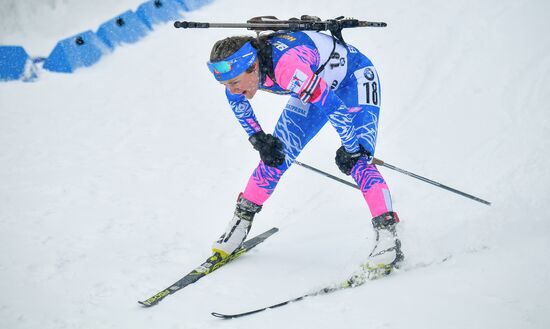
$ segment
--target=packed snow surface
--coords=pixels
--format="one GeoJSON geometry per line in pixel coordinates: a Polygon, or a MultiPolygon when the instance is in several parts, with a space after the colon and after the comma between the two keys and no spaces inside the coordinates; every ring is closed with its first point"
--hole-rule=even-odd
{"type": "MultiPolygon", "coordinates": [[[[317,297],[237,320],[223,321],[210,316],[211,311],[234,313],[276,303],[345,279],[366,259],[373,242],[370,214],[358,191],[297,166],[291,168],[254,222],[253,236],[275,226],[281,231],[244,257],[146,310],[136,303],[167,287],[208,257],[211,244],[232,216],[235,201],[259,159],[227,105],[222,86],[213,80],[205,64],[214,41],[229,35],[250,33],[243,30],[176,30],[169,24],[160,26],[139,43],[118,48],[95,65],[68,75],[42,71],[36,83],[0,82],[0,329],[109,328],[473,328],[550,328],[550,262],[550,37],[550,2],[541,0],[387,1],[287,1],[268,2],[219,0],[187,15],[186,20],[240,23],[253,16],[270,15],[285,18],[307,14],[330,18],[342,15],[388,23],[388,27],[346,30],[343,37],[371,57],[381,78],[383,97],[376,156],[389,163],[491,201],[489,207],[381,167],[391,189],[395,208],[402,220],[398,228],[406,258],[403,268],[389,277],[353,289],[317,297]]],[[[47,56],[57,41],[87,29],[95,30],[102,22],[139,5],[141,1],[8,1],[0,11],[0,43],[23,45],[31,55],[47,56]]],[[[333,154],[339,145],[338,136],[328,124],[298,159],[338,176],[333,154]]],[[[285,97],[260,92],[251,102],[264,129],[271,131],[286,101],[285,97]]]]}

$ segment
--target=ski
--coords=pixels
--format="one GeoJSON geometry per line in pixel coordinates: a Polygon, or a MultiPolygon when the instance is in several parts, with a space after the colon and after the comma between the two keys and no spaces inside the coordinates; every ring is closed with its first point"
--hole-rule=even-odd
{"type": "MultiPolygon", "coordinates": [[[[350,288],[354,288],[362,285],[367,282],[381,277],[380,273],[378,273],[373,277],[370,270],[368,269],[366,264],[362,264],[360,270],[344,281],[303,295],[295,298],[292,298],[282,302],[268,306],[245,312],[232,314],[225,314],[216,312],[212,312],[211,315],[221,319],[231,319],[238,318],[258,313],[266,310],[280,307],[295,302],[303,300],[309,297],[328,294],[338,291],[350,288]]],[[[406,271],[411,269],[425,267],[432,264],[418,264],[417,265],[405,270],[406,271]]],[[[448,256],[436,262],[441,263],[446,261],[452,257],[448,256]]],[[[391,272],[385,272],[383,276],[387,276],[391,272]]]]}
{"type": "Polygon", "coordinates": [[[295,302],[300,301],[309,297],[327,294],[337,291],[349,288],[357,287],[364,284],[368,280],[368,275],[365,271],[361,271],[351,276],[346,280],[337,284],[330,286],[305,294],[301,296],[284,301],[276,304],[261,308],[241,313],[231,314],[226,314],[215,312],[210,313],[216,317],[223,319],[230,319],[237,318],[261,312],[270,309],[276,308],[295,302]]]}
{"type": "Polygon", "coordinates": [[[223,259],[216,253],[214,254],[199,266],[179,280],[167,288],[161,291],[149,298],[143,301],[138,301],[138,303],[146,307],[150,307],[157,304],[166,297],[195,282],[226,264],[238,258],[248,251],[264,241],[279,230],[275,227],[259,235],[245,241],[240,248],[239,248],[227,258],[223,259]]]}

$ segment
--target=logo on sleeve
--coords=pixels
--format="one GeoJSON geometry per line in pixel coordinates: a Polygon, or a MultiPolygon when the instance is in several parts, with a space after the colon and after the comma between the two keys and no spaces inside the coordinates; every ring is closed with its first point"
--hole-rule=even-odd
{"type": "Polygon", "coordinates": [[[290,92],[299,93],[302,87],[306,81],[308,77],[307,74],[298,69],[297,68],[286,89],[292,91],[290,92]]]}

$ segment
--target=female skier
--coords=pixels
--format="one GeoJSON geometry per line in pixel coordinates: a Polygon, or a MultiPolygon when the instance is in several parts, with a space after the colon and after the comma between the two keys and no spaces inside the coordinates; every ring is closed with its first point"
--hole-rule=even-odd
{"type": "Polygon", "coordinates": [[[372,161],[375,151],[380,103],[380,85],[376,69],[368,58],[353,46],[339,42],[335,38],[322,32],[305,32],[277,33],[257,38],[246,36],[229,37],[214,43],[207,65],[217,81],[224,85],[229,104],[237,119],[246,132],[252,145],[259,153],[261,160],[253,172],[243,192],[239,195],[234,215],[225,231],[213,245],[213,251],[224,258],[234,252],[245,239],[251,227],[253,219],[273,192],[281,178],[307,144],[329,120],[341,138],[342,145],[336,152],[335,160],[338,167],[344,174],[351,175],[360,188],[372,215],[372,223],[376,232],[376,243],[366,263],[369,272],[387,274],[403,259],[400,242],[397,236],[395,226],[400,220],[393,210],[390,193],[385,181],[372,161]],[[283,110],[272,134],[266,134],[262,129],[248,100],[253,98],[258,90],[291,96],[283,110]]]}

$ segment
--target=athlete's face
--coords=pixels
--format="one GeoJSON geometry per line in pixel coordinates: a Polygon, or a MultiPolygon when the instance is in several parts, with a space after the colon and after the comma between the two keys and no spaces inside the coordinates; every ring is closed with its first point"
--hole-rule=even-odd
{"type": "Polygon", "coordinates": [[[246,71],[234,78],[226,81],[222,81],[221,83],[228,88],[231,94],[240,94],[244,95],[248,99],[252,99],[258,90],[259,84],[259,76],[258,63],[257,60],[254,64],[252,72],[248,73],[246,71]]]}

